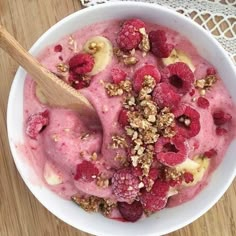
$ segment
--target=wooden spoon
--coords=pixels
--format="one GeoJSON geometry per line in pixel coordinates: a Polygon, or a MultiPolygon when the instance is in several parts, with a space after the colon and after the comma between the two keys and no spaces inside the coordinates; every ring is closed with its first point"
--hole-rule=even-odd
{"type": "Polygon", "coordinates": [[[50,105],[54,106],[58,106],[75,110],[79,112],[83,117],[88,117],[93,120],[98,120],[97,114],[95,110],[88,100],[81,94],[51,72],[40,64],[37,60],[24,49],[7,31],[4,27],[0,25],[0,47],[4,50],[16,61],[29,73],[42,90],[42,91],[50,105]]]}

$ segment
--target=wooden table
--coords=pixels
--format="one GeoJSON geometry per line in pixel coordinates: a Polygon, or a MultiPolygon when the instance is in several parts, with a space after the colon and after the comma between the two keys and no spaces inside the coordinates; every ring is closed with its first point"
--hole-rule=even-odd
{"type": "MultiPolygon", "coordinates": [[[[89,235],[73,228],[59,220],[42,206],[29,191],[17,171],[14,164],[10,151],[8,143],[6,125],[6,115],[8,95],[13,78],[18,66],[7,54],[0,50],[0,131],[1,138],[0,141],[0,235],[3,236],[64,236],[89,236],[89,235]]],[[[0,0],[0,23],[4,25],[17,39],[25,48],[30,48],[37,38],[51,26],[61,19],[69,14],[79,10],[81,6],[78,0],[0,0]]],[[[222,199],[207,213],[195,222],[184,228],[169,235],[174,236],[235,236],[236,232],[236,184],[235,180],[222,199]]]]}

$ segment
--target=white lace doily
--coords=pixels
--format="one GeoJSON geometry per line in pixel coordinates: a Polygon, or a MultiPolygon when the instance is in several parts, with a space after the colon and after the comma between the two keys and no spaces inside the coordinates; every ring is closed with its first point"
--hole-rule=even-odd
{"type": "MultiPolygon", "coordinates": [[[[214,37],[219,41],[229,54],[235,64],[236,64],[236,0],[177,0],[173,1],[167,0],[130,0],[133,1],[141,1],[159,4],[174,9],[178,12],[183,14],[188,17],[192,18],[194,20],[204,28],[211,32],[214,37]]],[[[91,6],[107,2],[114,2],[120,0],[81,0],[83,6],[91,6]]]]}

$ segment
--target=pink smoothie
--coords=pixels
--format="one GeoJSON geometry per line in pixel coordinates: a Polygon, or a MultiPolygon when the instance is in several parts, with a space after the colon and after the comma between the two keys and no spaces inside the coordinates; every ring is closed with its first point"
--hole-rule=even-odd
{"type": "MultiPolygon", "coordinates": [[[[25,135],[25,146],[30,149],[34,158],[34,165],[39,176],[45,183],[47,187],[61,196],[68,199],[75,195],[86,196],[94,196],[106,199],[111,199],[115,202],[120,200],[113,191],[110,181],[114,173],[118,170],[124,168],[124,162],[130,162],[127,152],[127,148],[112,148],[111,144],[113,135],[125,136],[125,131],[118,121],[118,117],[122,106],[123,96],[110,97],[104,87],[104,83],[112,83],[111,74],[112,68],[117,67],[127,73],[127,77],[132,80],[134,74],[138,69],[147,64],[155,65],[161,71],[164,66],[159,58],[149,52],[145,55],[139,50],[135,50],[135,57],[139,60],[135,65],[128,66],[120,62],[114,53],[109,63],[102,71],[91,77],[91,81],[88,87],[80,89],[81,93],[88,98],[97,111],[102,127],[92,130],[85,126],[76,112],[61,108],[54,108],[40,102],[36,95],[34,83],[28,75],[25,82],[24,99],[24,114],[26,124],[30,115],[47,110],[49,111],[49,123],[39,134],[35,140],[25,135]],[[86,160],[93,163],[105,179],[109,180],[108,186],[99,186],[96,179],[90,182],[83,179],[75,180],[77,166],[86,160]],[[48,171],[57,177],[53,184],[45,179],[50,173],[44,173],[48,171]],[[123,157],[122,161],[117,157],[123,157]]],[[[218,80],[214,85],[204,96],[209,102],[209,107],[205,109],[199,108],[194,97],[198,98],[199,94],[197,90],[193,96],[188,93],[181,98],[181,103],[187,104],[199,112],[200,118],[200,132],[194,137],[187,139],[188,154],[187,158],[191,159],[213,148],[217,151],[216,155],[209,160],[209,165],[200,181],[193,186],[183,185],[175,187],[178,193],[168,198],[167,206],[174,206],[190,200],[207,185],[212,173],[220,163],[230,143],[235,135],[235,107],[223,83],[217,74],[218,80]],[[212,117],[213,112],[220,109],[232,115],[232,120],[223,126],[229,132],[221,136],[216,135],[216,126],[212,117]]],[[[62,39],[54,45],[48,47],[41,53],[39,59],[42,64],[53,72],[58,74],[58,64],[63,62],[66,66],[71,57],[83,50],[83,46],[90,37],[97,36],[102,36],[110,40],[114,48],[117,48],[117,34],[120,29],[120,22],[115,20],[95,24],[79,30],[73,34],[62,39]],[[71,36],[76,43],[76,47],[73,51],[69,42],[71,36]],[[55,45],[61,45],[63,49],[55,52],[55,45]]],[[[195,80],[200,79],[206,75],[206,70],[212,66],[203,58],[199,54],[189,41],[176,32],[158,25],[146,23],[146,32],[159,29],[166,31],[168,42],[173,44],[176,49],[184,51],[190,59],[195,68],[194,73],[195,80]]],[[[120,218],[119,212],[115,209],[110,217],[120,218]]],[[[68,71],[63,74],[63,79],[67,81],[69,76],[68,71]]]]}

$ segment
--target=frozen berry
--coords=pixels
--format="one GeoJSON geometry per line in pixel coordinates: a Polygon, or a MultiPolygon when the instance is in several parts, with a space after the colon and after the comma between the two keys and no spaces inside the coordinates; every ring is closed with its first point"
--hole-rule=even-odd
{"type": "Polygon", "coordinates": [[[208,77],[210,75],[215,75],[216,73],[216,71],[214,67],[209,67],[206,72],[208,77]]]}
{"type": "Polygon", "coordinates": [[[197,103],[198,107],[205,109],[207,109],[208,108],[210,104],[208,100],[207,99],[203,97],[199,97],[197,100],[197,103]]]}
{"type": "Polygon", "coordinates": [[[200,129],[200,116],[198,112],[194,109],[191,107],[187,105],[180,105],[174,112],[176,124],[175,129],[179,135],[181,135],[187,138],[190,138],[195,136],[199,133],[200,129]]]}
{"type": "Polygon", "coordinates": [[[63,48],[62,47],[60,44],[58,46],[57,44],[54,48],[54,51],[57,52],[61,52],[63,48]]]}
{"type": "Polygon", "coordinates": [[[155,30],[157,31],[152,31],[149,33],[149,37],[151,48],[151,52],[156,56],[160,58],[166,58],[170,56],[170,54],[174,47],[174,45],[167,42],[167,39],[165,31],[161,30],[155,30]]]}
{"type": "Polygon", "coordinates": [[[178,106],[179,103],[181,98],[179,94],[177,94],[175,90],[172,87],[172,86],[167,83],[162,82],[162,83],[157,84],[154,90],[152,95],[153,99],[160,108],[167,107],[173,108],[178,106]]]}
{"type": "Polygon", "coordinates": [[[146,211],[153,212],[158,211],[164,208],[166,205],[168,197],[169,185],[168,183],[157,180],[154,184],[150,192],[148,192],[144,190],[141,195],[140,198],[141,204],[142,202],[143,207],[146,211]]]}
{"type": "Polygon", "coordinates": [[[128,116],[128,111],[125,109],[121,109],[120,114],[119,112],[118,120],[119,124],[123,127],[127,126],[129,122],[128,119],[129,119],[128,116]]]}
{"type": "Polygon", "coordinates": [[[209,150],[205,152],[204,151],[204,156],[209,157],[207,158],[211,158],[217,155],[217,151],[213,148],[209,150]]]}
{"type": "Polygon", "coordinates": [[[184,172],[183,176],[184,180],[186,183],[190,183],[194,181],[194,177],[192,173],[188,172],[184,172]]]}
{"type": "Polygon", "coordinates": [[[131,202],[136,198],[139,192],[139,178],[133,174],[131,169],[127,168],[123,168],[125,169],[121,169],[114,173],[113,177],[112,178],[112,189],[114,194],[118,199],[118,201],[131,202]]]}
{"type": "Polygon", "coordinates": [[[84,160],[83,162],[77,165],[76,169],[76,173],[74,177],[75,180],[79,180],[81,179],[88,182],[91,182],[96,178],[99,173],[99,171],[97,167],[92,163],[88,161],[84,160]]]}
{"type": "Polygon", "coordinates": [[[35,139],[42,130],[49,124],[49,114],[48,110],[45,110],[45,111],[33,114],[29,117],[26,123],[26,133],[30,138],[35,139]]]}
{"type": "Polygon", "coordinates": [[[145,27],[145,25],[141,20],[137,19],[132,19],[125,22],[124,23],[121,28],[118,34],[117,39],[117,43],[120,49],[124,51],[128,51],[134,49],[138,47],[142,39],[142,35],[139,31],[140,29],[145,27]]]}
{"type": "Polygon", "coordinates": [[[130,204],[125,202],[119,202],[117,203],[117,207],[121,215],[124,219],[128,221],[133,222],[137,221],[142,216],[143,212],[142,203],[141,205],[140,201],[134,201],[134,202],[130,204]]]}
{"type": "Polygon", "coordinates": [[[75,55],[69,60],[69,68],[71,72],[78,74],[85,74],[91,72],[93,68],[95,61],[94,63],[94,59],[92,55],[85,53],[79,53],[75,55]]]}
{"type": "Polygon", "coordinates": [[[216,129],[216,133],[218,136],[222,136],[226,134],[228,132],[225,128],[217,127],[216,129]]]}
{"type": "Polygon", "coordinates": [[[159,138],[155,144],[155,151],[157,160],[163,164],[169,166],[174,166],[181,163],[186,159],[187,155],[187,150],[185,142],[185,139],[181,136],[176,136],[173,138],[165,138],[163,137],[159,138]]]}
{"type": "Polygon", "coordinates": [[[213,113],[213,117],[215,125],[220,126],[218,125],[223,125],[228,122],[232,120],[232,116],[228,113],[223,112],[225,111],[219,110],[221,111],[217,111],[213,113]]]}
{"type": "Polygon", "coordinates": [[[133,87],[135,91],[135,92],[139,92],[142,88],[142,85],[144,81],[145,77],[146,76],[150,76],[154,78],[157,85],[157,83],[159,83],[161,78],[159,70],[153,65],[144,65],[144,66],[140,68],[135,72],[133,80],[133,87]]]}
{"type": "Polygon", "coordinates": [[[118,84],[122,81],[123,81],[125,80],[127,75],[126,72],[125,72],[122,70],[118,68],[114,68],[111,70],[111,74],[113,83],[118,84]]]}
{"type": "Polygon", "coordinates": [[[191,88],[194,81],[194,75],[190,68],[189,69],[188,65],[182,62],[176,62],[176,63],[168,65],[165,69],[163,73],[164,76],[165,74],[165,78],[163,78],[163,80],[169,83],[175,89],[177,93],[183,94],[183,95],[190,91],[191,88]]]}

